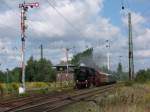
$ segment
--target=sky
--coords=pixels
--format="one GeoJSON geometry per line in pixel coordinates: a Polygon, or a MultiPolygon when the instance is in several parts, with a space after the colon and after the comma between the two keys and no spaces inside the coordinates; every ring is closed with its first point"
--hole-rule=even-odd
{"type": "MultiPolygon", "coordinates": [[[[129,70],[128,69],[128,13],[130,12],[132,16],[133,45],[134,49],[134,60],[135,70],[145,69],[150,68],[150,23],[150,1],[148,0],[24,0],[27,2],[39,2],[40,6],[37,8],[29,9],[27,13],[27,19],[26,23],[27,27],[26,34],[27,38],[26,39],[25,60],[27,61],[31,55],[36,59],[40,59],[40,46],[42,43],[44,50],[44,57],[50,60],[54,65],[58,64],[61,60],[65,59],[65,54],[64,49],[69,47],[69,56],[70,58],[75,54],[83,51],[88,48],[93,47],[94,49],[94,54],[98,65],[107,65],[106,53],[110,52],[110,66],[112,70],[116,69],[119,62],[121,62],[125,71],[129,70]],[[106,40],[109,40],[110,44],[110,49],[106,48],[106,40]],[[125,8],[124,10],[120,10],[123,5],[125,8]]],[[[21,48],[20,15],[20,10],[18,6],[24,1],[22,0],[0,0],[0,65],[0,70],[6,70],[6,68],[12,69],[12,68],[21,66],[21,48]]]]}

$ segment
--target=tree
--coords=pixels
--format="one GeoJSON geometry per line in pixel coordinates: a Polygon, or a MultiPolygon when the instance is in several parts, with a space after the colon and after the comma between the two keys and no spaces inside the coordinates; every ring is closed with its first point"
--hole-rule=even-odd
{"type": "Polygon", "coordinates": [[[146,69],[148,70],[140,70],[138,71],[136,76],[135,81],[143,83],[147,81],[150,81],[150,69],[146,69]]]}
{"type": "Polygon", "coordinates": [[[30,82],[33,81],[35,81],[36,75],[36,69],[37,71],[36,66],[36,62],[37,64],[36,60],[33,59],[33,56],[31,56],[27,62],[26,71],[26,80],[30,82]]]}
{"type": "Polygon", "coordinates": [[[9,73],[9,81],[12,82],[20,82],[21,70],[21,68],[17,67],[13,69],[14,70],[9,71],[8,75],[9,73]]]}
{"type": "Polygon", "coordinates": [[[41,60],[37,62],[37,74],[36,72],[37,77],[36,75],[36,80],[41,81],[54,81],[55,79],[54,78],[54,74],[55,76],[53,69],[52,71],[52,66],[51,62],[45,59],[41,59],[41,60]]]}
{"type": "Polygon", "coordinates": [[[0,72],[0,83],[3,82],[5,82],[6,78],[4,73],[1,71],[0,72]]]}
{"type": "Polygon", "coordinates": [[[101,69],[102,71],[108,73],[109,71],[107,66],[102,66],[101,69]]]}
{"type": "Polygon", "coordinates": [[[30,58],[27,63],[26,70],[26,80],[30,82],[33,81],[46,81],[46,82],[50,81],[54,81],[56,80],[56,76],[55,72],[52,68],[52,64],[49,60],[43,59],[38,60],[38,61],[33,59],[33,57],[30,57],[30,58]]]}
{"type": "Polygon", "coordinates": [[[117,72],[121,74],[122,72],[123,74],[122,64],[120,62],[118,65],[117,72]]]}
{"type": "Polygon", "coordinates": [[[128,73],[123,71],[123,68],[121,63],[118,63],[117,71],[116,74],[116,78],[117,80],[126,81],[128,80],[128,73]]]}
{"type": "Polygon", "coordinates": [[[90,48],[82,52],[77,54],[74,56],[73,57],[71,61],[71,64],[78,66],[81,64],[79,63],[85,63],[83,64],[89,65],[89,63],[92,64],[92,59],[93,61],[92,57],[93,53],[93,48],[90,48]]]}

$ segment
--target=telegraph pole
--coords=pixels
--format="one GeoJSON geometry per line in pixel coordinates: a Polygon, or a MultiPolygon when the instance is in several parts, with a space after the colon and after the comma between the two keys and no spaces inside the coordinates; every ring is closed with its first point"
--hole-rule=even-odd
{"type": "Polygon", "coordinates": [[[41,61],[43,58],[43,47],[42,43],[40,47],[41,51],[41,61]]]}
{"type": "Polygon", "coordinates": [[[131,14],[129,11],[128,16],[128,22],[129,32],[128,37],[129,35],[129,41],[128,39],[129,45],[129,80],[132,80],[134,77],[134,66],[133,53],[133,47],[132,34],[132,27],[131,18],[131,14]]]}
{"type": "Polygon", "coordinates": [[[124,56],[119,56],[119,63],[122,63],[122,57],[124,56]]]}
{"type": "Polygon", "coordinates": [[[38,7],[39,5],[39,3],[38,2],[34,3],[27,3],[23,2],[25,3],[19,4],[19,8],[21,9],[21,35],[22,49],[22,88],[23,92],[22,90],[23,94],[25,91],[25,45],[26,33],[25,35],[27,27],[26,24],[27,17],[26,14],[29,8],[38,7]]]}
{"type": "Polygon", "coordinates": [[[106,40],[106,48],[108,48],[107,57],[107,69],[110,70],[110,55],[109,51],[110,47],[110,43],[109,40],[106,40]]]}

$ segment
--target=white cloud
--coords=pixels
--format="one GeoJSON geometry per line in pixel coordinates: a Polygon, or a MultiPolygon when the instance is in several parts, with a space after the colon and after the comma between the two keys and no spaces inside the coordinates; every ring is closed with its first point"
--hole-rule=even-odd
{"type": "Polygon", "coordinates": [[[149,58],[150,56],[150,50],[140,50],[136,52],[136,56],[143,59],[145,58],[149,58]]]}
{"type": "MultiPolygon", "coordinates": [[[[37,39],[37,37],[42,40],[47,38],[47,37],[56,39],[56,37],[62,38],[63,41],[60,40],[54,43],[53,44],[53,39],[52,41],[53,45],[61,47],[61,46],[66,47],[70,46],[73,47],[74,45],[77,46],[76,50],[82,52],[87,46],[91,47],[93,45],[93,41],[97,41],[97,39],[104,41],[107,39],[115,38],[117,39],[120,32],[119,28],[111,24],[111,23],[108,19],[101,16],[100,14],[103,7],[103,0],[86,0],[82,1],[78,0],[71,2],[68,0],[63,0],[61,1],[57,1],[53,4],[62,15],[69,20],[69,22],[74,25],[73,26],[69,24],[65,21],[63,17],[62,17],[51,7],[46,3],[42,1],[42,3],[40,0],[41,7],[34,12],[29,18],[28,24],[29,28],[27,31],[31,33],[29,37],[37,39]],[[80,35],[82,37],[77,37],[77,40],[73,41],[72,42],[73,37],[78,36],[80,35]],[[91,40],[86,40],[89,39],[91,40]]],[[[48,55],[54,55],[56,54],[59,55],[59,58],[63,57],[62,53],[59,51],[58,51],[53,54],[48,52],[47,51],[48,55]]],[[[14,24],[17,24],[17,21],[13,21],[14,24]]],[[[8,18],[15,18],[12,14],[11,17],[8,18]]],[[[57,60],[53,58],[52,60],[57,60]]],[[[12,22],[11,19],[10,22],[12,22]]]]}
{"type": "Polygon", "coordinates": [[[146,29],[140,29],[143,30],[143,33],[138,35],[135,40],[135,42],[136,46],[140,49],[149,49],[150,47],[149,45],[150,41],[150,29],[148,28],[144,28],[146,29]]]}
{"type": "Polygon", "coordinates": [[[5,11],[4,13],[0,13],[0,28],[6,27],[10,27],[14,28],[18,26],[18,25],[15,24],[18,23],[18,19],[19,21],[18,17],[17,17],[15,12],[11,10],[7,10],[9,11],[5,11]]]}
{"type": "Polygon", "coordinates": [[[93,24],[94,23],[88,24],[87,25],[84,32],[85,37],[89,37],[92,38],[94,37],[96,39],[103,39],[107,40],[105,39],[110,39],[114,37],[119,37],[117,36],[120,32],[119,33],[119,28],[114,26],[110,23],[108,19],[104,18],[100,18],[97,22],[93,24]]]}
{"type": "MultiPolygon", "coordinates": [[[[112,55],[112,62],[117,64],[119,55],[123,55],[125,58],[124,62],[127,62],[128,39],[127,36],[122,34],[122,30],[118,27],[113,25],[108,18],[102,16],[101,12],[103,9],[103,5],[104,0],[54,0],[56,1],[50,0],[50,1],[65,18],[61,17],[46,1],[37,0],[41,3],[39,8],[30,10],[27,14],[28,18],[28,24],[27,37],[27,46],[29,47],[26,51],[26,61],[30,55],[34,55],[39,58],[39,48],[34,48],[42,43],[46,44],[45,45],[45,57],[52,60],[55,64],[59,60],[65,56],[59,50],[54,48],[60,48],[71,47],[76,46],[76,52],[83,51],[87,47],[96,46],[97,41],[104,42],[99,44],[99,48],[103,50],[105,49],[105,40],[109,39],[111,42],[111,47],[110,51],[112,55]],[[69,20],[69,24],[64,20],[65,19],[69,20]]],[[[0,37],[2,41],[5,34],[7,37],[8,44],[4,44],[0,40],[0,47],[3,46],[7,47],[7,57],[6,55],[7,60],[15,60],[18,64],[18,60],[21,59],[19,54],[20,50],[17,51],[18,54],[14,53],[12,49],[15,45],[19,49],[21,45],[20,37],[19,33],[20,23],[19,8],[17,9],[14,7],[18,6],[18,1],[14,2],[7,1],[5,2],[10,6],[14,8],[14,10],[7,10],[0,13],[0,29],[8,29],[6,30],[1,30],[0,32],[1,36],[0,37]],[[16,44],[13,42],[17,40],[16,44]]],[[[132,12],[132,16],[133,34],[134,41],[135,57],[149,57],[149,50],[141,51],[140,50],[149,48],[150,39],[149,37],[150,33],[150,29],[145,27],[143,24],[146,24],[147,20],[139,13],[132,12]],[[142,55],[139,54],[142,52],[142,55]]],[[[128,27],[127,20],[127,16],[122,18],[123,23],[128,27]]],[[[14,65],[16,65],[14,61],[14,65]]],[[[94,49],[97,50],[99,49],[94,49]]]]}

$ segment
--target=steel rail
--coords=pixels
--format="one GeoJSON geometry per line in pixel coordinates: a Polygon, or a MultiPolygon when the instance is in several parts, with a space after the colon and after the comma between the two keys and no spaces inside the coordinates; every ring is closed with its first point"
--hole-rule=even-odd
{"type": "Polygon", "coordinates": [[[13,109],[11,110],[6,112],[32,112],[34,111],[39,112],[43,111],[44,112],[52,111],[60,108],[66,105],[68,105],[81,100],[85,98],[89,97],[93,95],[106,92],[110,90],[112,90],[112,87],[113,89],[115,85],[113,84],[114,85],[110,85],[104,86],[100,88],[95,88],[91,90],[77,91],[76,91],[74,95],[66,95],[63,97],[59,97],[61,98],[55,97],[54,98],[47,100],[49,101],[44,102],[29,106],[20,108],[13,109]]]}

